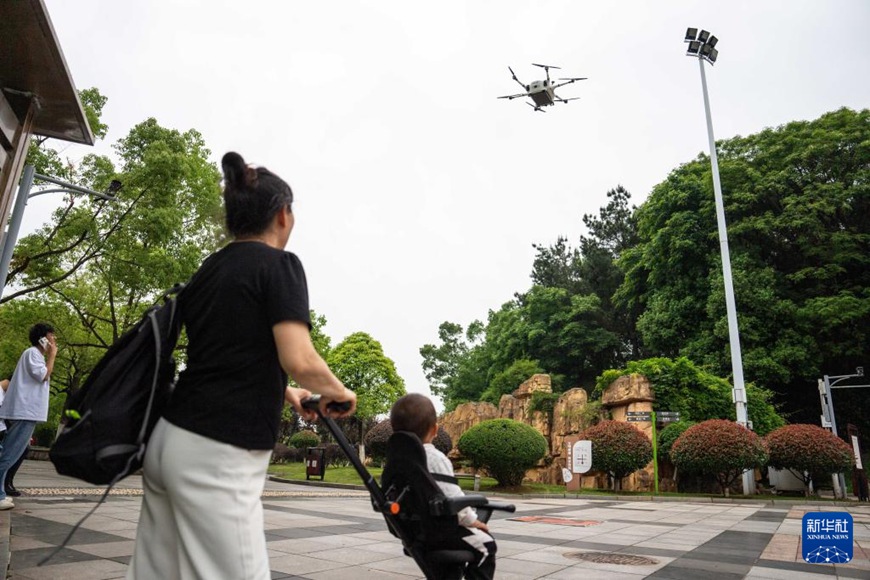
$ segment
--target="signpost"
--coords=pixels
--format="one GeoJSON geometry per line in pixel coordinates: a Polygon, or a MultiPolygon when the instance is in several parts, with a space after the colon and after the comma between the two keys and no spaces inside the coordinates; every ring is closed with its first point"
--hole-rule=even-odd
{"type": "Polygon", "coordinates": [[[675,422],[680,420],[680,413],[675,411],[626,411],[626,422],[647,422],[651,423],[651,434],[653,454],[654,476],[654,484],[655,494],[659,493],[658,471],[657,448],[657,423],[668,423],[675,422]]]}

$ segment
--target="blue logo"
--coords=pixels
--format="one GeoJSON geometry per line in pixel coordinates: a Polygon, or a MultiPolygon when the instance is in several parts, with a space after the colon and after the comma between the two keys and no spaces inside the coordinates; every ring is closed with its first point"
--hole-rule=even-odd
{"type": "Polygon", "coordinates": [[[802,554],[805,561],[809,563],[826,564],[841,564],[850,562],[853,557],[853,518],[848,512],[807,512],[804,516],[802,522],[802,554]]]}

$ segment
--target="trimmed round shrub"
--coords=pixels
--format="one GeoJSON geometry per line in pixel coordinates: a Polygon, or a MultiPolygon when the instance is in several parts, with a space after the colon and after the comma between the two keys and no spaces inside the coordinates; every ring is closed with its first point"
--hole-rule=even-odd
{"type": "MultiPolygon", "coordinates": [[[[386,457],[387,443],[393,432],[389,419],[378,423],[368,431],[364,438],[364,442],[368,454],[375,462],[382,462],[386,457]]],[[[451,438],[443,428],[439,426],[436,436],[432,443],[437,449],[446,455],[452,450],[453,444],[451,438]]]]}
{"type": "Polygon", "coordinates": [[[495,419],[479,423],[467,431],[459,438],[458,450],[471,461],[473,467],[483,469],[505,487],[515,487],[521,484],[527,470],[535,466],[544,456],[548,449],[547,441],[542,434],[529,425],[509,419],[495,419]]]}
{"type": "Polygon", "coordinates": [[[304,430],[296,433],[289,438],[288,445],[291,447],[299,449],[303,449],[309,447],[317,447],[320,443],[320,437],[315,432],[308,430],[304,430]]]}
{"type": "Polygon", "coordinates": [[[659,459],[671,461],[670,452],[673,444],[685,431],[697,423],[690,421],[677,421],[669,424],[658,433],[658,455],[659,459]]]}
{"type": "Polygon", "coordinates": [[[366,453],[376,462],[381,462],[385,459],[388,439],[393,433],[390,421],[386,420],[378,423],[367,432],[364,438],[364,444],[366,448],[366,453]]]}
{"type": "Polygon", "coordinates": [[[592,470],[606,472],[613,479],[614,489],[620,489],[622,478],[646,466],[653,458],[651,441],[644,433],[632,425],[625,422],[605,420],[583,431],[580,439],[590,440],[592,444],[592,470]]]}
{"type": "Polygon", "coordinates": [[[804,482],[807,494],[814,475],[828,475],[850,469],[854,460],[852,448],[845,442],[822,427],[808,424],[794,424],[781,427],[768,434],[765,440],[769,454],[768,465],[778,469],[788,469],[804,482]]]}
{"type": "Polygon", "coordinates": [[[691,427],[678,437],[671,448],[670,455],[673,462],[678,469],[688,472],[714,475],[722,490],[723,495],[728,496],[730,487],[745,470],[763,466],[767,460],[767,452],[763,441],[758,435],[733,421],[715,419],[699,423],[691,427]]]}

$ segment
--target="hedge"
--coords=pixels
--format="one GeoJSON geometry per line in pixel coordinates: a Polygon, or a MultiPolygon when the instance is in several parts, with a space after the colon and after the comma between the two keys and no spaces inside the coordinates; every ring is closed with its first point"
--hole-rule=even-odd
{"type": "Polygon", "coordinates": [[[302,449],[319,446],[321,442],[320,437],[315,432],[308,430],[304,430],[296,433],[291,436],[288,441],[288,446],[293,448],[302,449]]]}
{"type": "Polygon", "coordinates": [[[471,461],[473,467],[483,469],[498,481],[501,486],[512,487],[521,485],[527,470],[535,466],[544,456],[548,449],[547,441],[542,434],[529,425],[509,419],[495,419],[480,423],[467,431],[459,438],[458,450],[471,461]]]}

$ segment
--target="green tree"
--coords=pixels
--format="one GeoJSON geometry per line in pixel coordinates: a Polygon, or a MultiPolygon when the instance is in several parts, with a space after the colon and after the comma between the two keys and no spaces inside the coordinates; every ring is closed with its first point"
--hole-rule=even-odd
{"type": "Polygon", "coordinates": [[[357,412],[350,420],[358,424],[360,455],[364,455],[363,439],[366,428],[366,421],[371,421],[377,416],[388,412],[394,402],[406,393],[404,380],[397,373],[394,362],[384,354],[381,344],[365,332],[357,332],[348,336],[329,352],[327,361],[330,368],[346,387],[354,391],[357,396],[357,412]]]}
{"type": "Polygon", "coordinates": [[[445,322],[439,329],[440,345],[426,345],[421,349],[424,370],[433,392],[443,398],[447,410],[452,410],[459,402],[485,400],[494,402],[529,376],[518,379],[518,370],[550,373],[555,390],[576,386],[591,386],[596,376],[605,369],[625,362],[625,357],[639,349],[632,315],[614,309],[612,297],[623,276],[614,261],[637,237],[629,193],[620,186],[607,193],[608,202],[596,216],[589,214],[582,216],[590,235],[581,237],[579,248],[572,247],[564,237],[559,237],[553,246],[534,245],[536,253],[531,275],[533,287],[489,313],[486,324],[473,322],[464,336],[461,325],[445,322]],[[522,361],[536,361],[535,366],[522,361]]]}
{"type": "Polygon", "coordinates": [[[533,375],[543,372],[537,362],[525,359],[521,359],[512,363],[507,369],[495,375],[495,376],[481,396],[481,401],[489,402],[497,406],[502,396],[506,394],[510,394],[515,390],[525,381],[533,375]]]}
{"type": "MultiPolygon", "coordinates": [[[[72,196],[53,214],[51,222],[17,243],[9,275],[14,290],[2,298],[1,325],[10,325],[11,337],[26,336],[27,327],[37,320],[50,320],[58,330],[60,349],[51,388],[58,394],[76,390],[111,343],[132,325],[163,290],[190,277],[204,257],[223,241],[218,170],[208,159],[210,154],[198,132],[167,129],[150,119],[136,126],[114,146],[119,166],[106,157],[87,155],[74,170],[76,182],[96,190],[105,190],[111,179],[119,179],[124,184],[113,203],[72,196]]],[[[104,103],[96,91],[91,96],[97,114],[104,103]]],[[[5,359],[0,365],[10,366],[5,359]]]]}
{"type": "Polygon", "coordinates": [[[433,395],[441,397],[447,411],[454,409],[460,403],[478,399],[488,385],[487,372],[489,364],[484,362],[487,357],[485,347],[482,343],[484,325],[478,321],[471,322],[466,330],[458,324],[445,321],[439,327],[439,344],[426,344],[419,350],[423,360],[423,369],[433,395]]]}
{"type": "MultiPolygon", "coordinates": [[[[717,143],[744,366],[747,378],[776,392],[795,419],[817,421],[816,377],[859,366],[870,349],[870,223],[864,216],[870,215],[870,110],[839,109],[812,121],[800,121],[717,143]]],[[[704,155],[679,167],[655,188],[636,214],[639,243],[625,251],[618,262],[626,274],[616,298],[623,307],[643,310],[637,324],[646,350],[672,358],[683,355],[725,377],[730,373],[728,332],[709,158],[704,155]]],[[[870,402],[858,393],[842,393],[838,402],[839,421],[866,425],[870,402]]]]}

